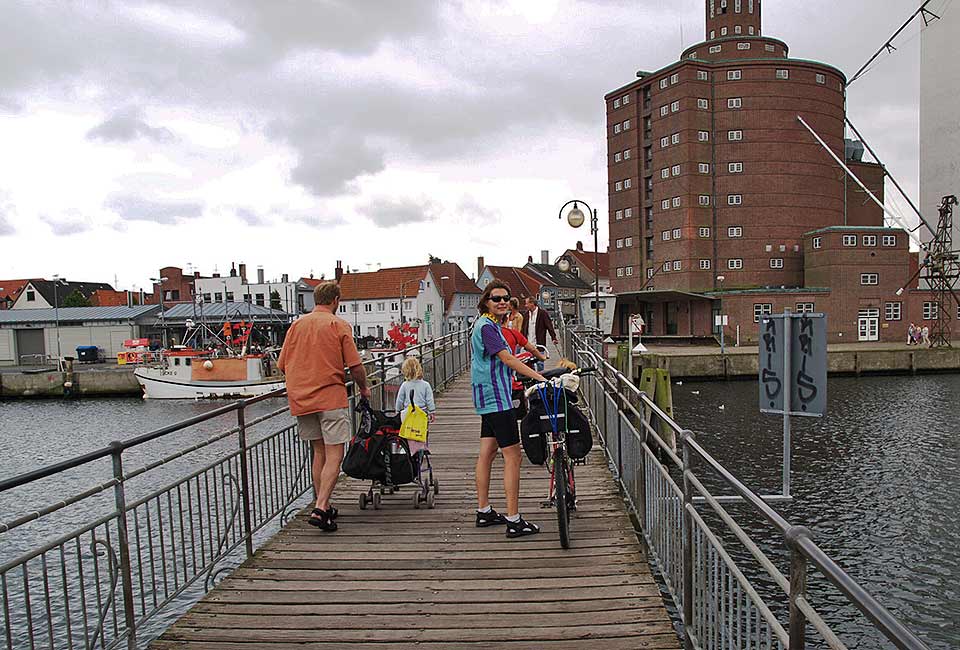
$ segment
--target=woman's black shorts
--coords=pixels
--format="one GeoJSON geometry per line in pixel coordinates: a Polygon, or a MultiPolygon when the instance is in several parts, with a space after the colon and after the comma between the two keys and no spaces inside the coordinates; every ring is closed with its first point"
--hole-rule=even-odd
{"type": "Polygon", "coordinates": [[[491,437],[496,439],[499,448],[504,448],[519,444],[520,440],[518,425],[513,409],[481,415],[481,438],[491,437]]]}

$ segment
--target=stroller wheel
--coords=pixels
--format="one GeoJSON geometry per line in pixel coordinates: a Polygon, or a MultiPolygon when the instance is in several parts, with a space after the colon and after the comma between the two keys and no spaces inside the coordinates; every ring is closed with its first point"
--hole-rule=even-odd
{"type": "Polygon", "coordinates": [[[360,493],[359,498],[359,506],[361,510],[366,510],[368,503],[368,497],[366,493],[360,493]]]}
{"type": "Polygon", "coordinates": [[[439,481],[435,479],[432,482],[433,494],[437,495],[438,493],[439,495],[439,481]]]}
{"type": "Polygon", "coordinates": [[[435,494],[432,492],[428,492],[426,496],[426,504],[429,509],[433,509],[435,506],[435,494]]]}
{"type": "Polygon", "coordinates": [[[373,506],[375,510],[379,510],[382,502],[381,498],[381,494],[377,493],[374,493],[372,501],[373,502],[373,506]]]}
{"type": "Polygon", "coordinates": [[[412,496],[413,506],[416,510],[420,508],[421,500],[421,496],[420,492],[415,492],[412,496]]]}

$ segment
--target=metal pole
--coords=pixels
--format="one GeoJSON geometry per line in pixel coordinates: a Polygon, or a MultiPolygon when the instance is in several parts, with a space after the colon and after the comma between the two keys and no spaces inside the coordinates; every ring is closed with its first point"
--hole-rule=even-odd
{"type": "Polygon", "coordinates": [[[132,650],[137,650],[136,631],[136,622],[134,609],[132,575],[130,555],[122,459],[123,446],[121,442],[116,441],[110,444],[114,482],[114,489],[116,509],[120,570],[123,596],[124,622],[126,627],[127,649],[132,650]]]}
{"type": "Polygon", "coordinates": [[[595,319],[596,329],[600,332],[599,297],[599,291],[598,238],[598,222],[597,211],[595,208],[592,212],[591,228],[594,239],[594,265],[595,305],[595,319]]]}
{"type": "Polygon", "coordinates": [[[789,650],[805,650],[805,637],[806,617],[800,609],[797,602],[800,597],[805,597],[806,587],[807,560],[797,544],[798,540],[802,537],[812,538],[812,534],[805,526],[794,526],[786,531],[785,537],[790,553],[789,600],[789,650]]]}
{"type": "Polygon", "coordinates": [[[633,340],[633,317],[632,310],[628,310],[628,342],[627,365],[627,376],[630,382],[633,383],[633,347],[634,349],[633,340]]]}
{"type": "Polygon", "coordinates": [[[792,408],[791,354],[792,322],[793,316],[789,309],[784,309],[784,344],[783,348],[784,356],[784,399],[783,406],[784,410],[783,419],[783,454],[784,458],[783,473],[783,496],[790,497],[791,431],[791,419],[790,412],[792,408]]]}
{"type": "Polygon", "coordinates": [[[693,507],[693,488],[690,480],[692,453],[689,448],[689,441],[694,438],[693,433],[687,429],[680,433],[680,441],[683,448],[682,454],[683,466],[683,494],[682,567],[682,601],[683,611],[684,645],[685,650],[694,650],[694,630],[693,575],[694,571],[693,558],[693,527],[694,523],[691,511],[693,507]]]}
{"type": "Polygon", "coordinates": [[[243,511],[244,539],[247,559],[253,556],[252,537],[251,504],[251,494],[247,453],[247,445],[245,421],[245,410],[242,402],[240,402],[237,411],[238,435],[238,441],[240,452],[241,492],[243,511]]]}
{"type": "MultiPolygon", "coordinates": [[[[623,473],[622,442],[622,418],[618,416],[617,421],[617,479],[622,481],[623,473]]],[[[616,390],[618,394],[615,403],[617,403],[619,412],[623,410],[619,403],[621,398],[620,396],[624,394],[621,385],[621,380],[619,376],[616,376],[616,390]]]]}
{"type": "Polygon", "coordinates": [[[61,348],[61,342],[59,324],[58,297],[58,292],[59,278],[55,277],[54,285],[55,311],[55,320],[57,344],[57,350],[58,354],[57,357],[58,369],[60,369],[62,355],[61,348]]]}
{"type": "Polygon", "coordinates": [[[392,410],[387,408],[386,399],[386,386],[385,363],[386,355],[384,352],[377,360],[377,364],[379,365],[380,385],[380,399],[381,403],[380,406],[382,410],[392,410]]]}

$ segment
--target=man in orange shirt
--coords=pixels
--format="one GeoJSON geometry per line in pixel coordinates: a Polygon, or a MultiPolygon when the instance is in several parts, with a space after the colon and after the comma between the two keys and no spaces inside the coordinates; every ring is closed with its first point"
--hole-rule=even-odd
{"type": "Polygon", "coordinates": [[[300,437],[311,444],[313,453],[312,476],[317,498],[309,523],[325,531],[337,530],[337,509],[330,506],[329,500],[338,479],[345,446],[351,436],[345,368],[349,368],[351,377],[362,397],[370,397],[365,370],[354,342],[350,325],[336,316],[340,300],[340,286],[335,282],[323,282],[316,287],[314,293],[316,306],[313,312],[296,320],[288,331],[278,362],[279,368],[285,373],[287,393],[291,414],[296,416],[300,437]]]}

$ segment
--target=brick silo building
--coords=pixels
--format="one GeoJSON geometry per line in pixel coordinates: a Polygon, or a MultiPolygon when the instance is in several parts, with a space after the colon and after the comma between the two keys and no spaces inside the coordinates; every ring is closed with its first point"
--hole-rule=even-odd
{"type": "Polygon", "coordinates": [[[844,139],[845,74],[820,62],[789,58],[788,44],[762,34],[760,0],[706,0],[706,40],[686,49],[677,62],[654,72],[638,72],[636,80],[606,94],[611,286],[618,295],[617,331],[624,331],[628,311],[643,313],[653,335],[712,335],[713,317],[734,291],[786,291],[804,288],[804,234],[830,226],[883,226],[881,208],[864,202],[863,194],[796,118],[800,114],[838,156],[847,159],[859,176],[882,196],[882,171],[879,165],[854,161],[844,139]]]}

